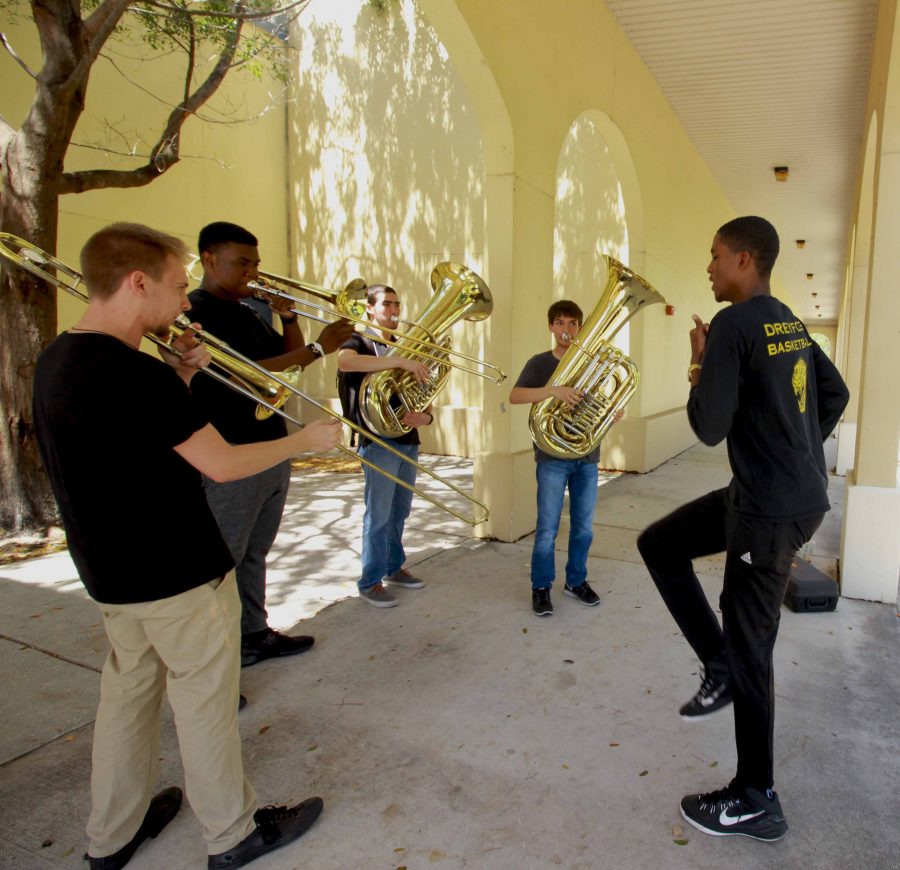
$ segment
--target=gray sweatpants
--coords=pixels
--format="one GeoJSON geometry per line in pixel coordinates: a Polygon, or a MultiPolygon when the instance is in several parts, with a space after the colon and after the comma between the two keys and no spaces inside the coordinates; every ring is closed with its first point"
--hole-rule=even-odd
{"type": "Polygon", "coordinates": [[[254,476],[226,483],[217,483],[204,477],[204,483],[208,504],[218,524],[223,537],[236,563],[237,584],[242,606],[241,629],[242,635],[260,631],[267,627],[266,594],[266,560],[279,528],[288,491],[291,467],[290,460],[254,476]]]}

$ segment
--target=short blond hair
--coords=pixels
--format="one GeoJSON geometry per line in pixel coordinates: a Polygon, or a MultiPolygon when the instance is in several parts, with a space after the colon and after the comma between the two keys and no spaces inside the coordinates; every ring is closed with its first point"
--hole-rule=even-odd
{"type": "Polygon", "coordinates": [[[112,224],[94,234],[83,247],[80,256],[81,268],[90,298],[105,299],[111,297],[119,287],[123,279],[133,271],[143,271],[156,280],[160,279],[170,256],[185,262],[188,255],[188,249],[184,242],[176,237],[140,224],[121,222],[112,224]]]}

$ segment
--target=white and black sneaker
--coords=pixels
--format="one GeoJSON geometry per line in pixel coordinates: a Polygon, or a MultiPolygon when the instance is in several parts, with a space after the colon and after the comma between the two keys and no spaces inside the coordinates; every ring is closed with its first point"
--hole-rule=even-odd
{"type": "Polygon", "coordinates": [[[698,721],[704,719],[732,703],[732,694],[728,683],[721,680],[710,673],[708,669],[703,669],[703,680],[701,686],[695,695],[678,710],[681,718],[687,721],[698,721]]]}
{"type": "Polygon", "coordinates": [[[730,785],[723,789],[704,794],[686,796],[681,803],[681,815],[692,825],[705,833],[715,836],[741,835],[764,841],[777,841],[786,834],[788,827],[776,792],[771,789],[761,791],[751,788],[738,788],[730,785]]]}
{"type": "Polygon", "coordinates": [[[554,611],[549,588],[532,589],[532,604],[534,613],[540,617],[552,616],[554,611]]]}

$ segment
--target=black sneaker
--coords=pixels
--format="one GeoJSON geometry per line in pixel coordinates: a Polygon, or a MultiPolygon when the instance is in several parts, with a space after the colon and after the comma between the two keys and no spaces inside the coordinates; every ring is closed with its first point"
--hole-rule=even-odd
{"type": "Polygon", "coordinates": [[[585,579],[583,583],[575,587],[572,587],[566,582],[564,589],[564,594],[577,599],[584,606],[592,607],[600,604],[600,599],[585,579]]]}
{"type": "Polygon", "coordinates": [[[723,789],[705,794],[685,796],[681,803],[681,814],[688,822],[701,831],[714,836],[741,835],[764,841],[776,841],[786,834],[788,827],[776,792],[771,789],[760,791],[752,788],[740,789],[730,785],[723,789]]]}
{"type": "Polygon", "coordinates": [[[293,807],[276,807],[270,806],[259,809],[253,817],[257,827],[245,839],[228,851],[208,856],[208,870],[221,870],[242,867],[264,854],[282,847],[297,839],[308,830],[318,817],[323,807],[323,801],[318,796],[308,799],[293,807]]]}
{"type": "Polygon", "coordinates": [[[268,628],[262,631],[249,635],[243,635],[241,642],[241,667],[247,667],[270,658],[295,655],[305,652],[314,645],[314,638],[309,636],[287,636],[268,628]]]}
{"type": "Polygon", "coordinates": [[[698,721],[704,719],[732,703],[732,694],[728,683],[721,680],[711,674],[708,669],[703,669],[703,680],[700,688],[694,696],[679,709],[680,717],[686,721],[698,721]]]}
{"type": "Polygon", "coordinates": [[[550,588],[543,588],[532,590],[532,604],[534,613],[539,616],[549,616],[553,614],[554,610],[550,595],[550,588]]]}

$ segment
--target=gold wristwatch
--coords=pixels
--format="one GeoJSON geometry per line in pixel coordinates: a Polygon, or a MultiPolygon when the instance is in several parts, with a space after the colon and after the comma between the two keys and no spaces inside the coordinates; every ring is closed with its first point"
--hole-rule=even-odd
{"type": "Polygon", "coordinates": [[[692,376],[695,371],[700,371],[702,367],[701,364],[695,364],[690,364],[688,370],[687,376],[689,383],[692,379],[692,376]]]}

